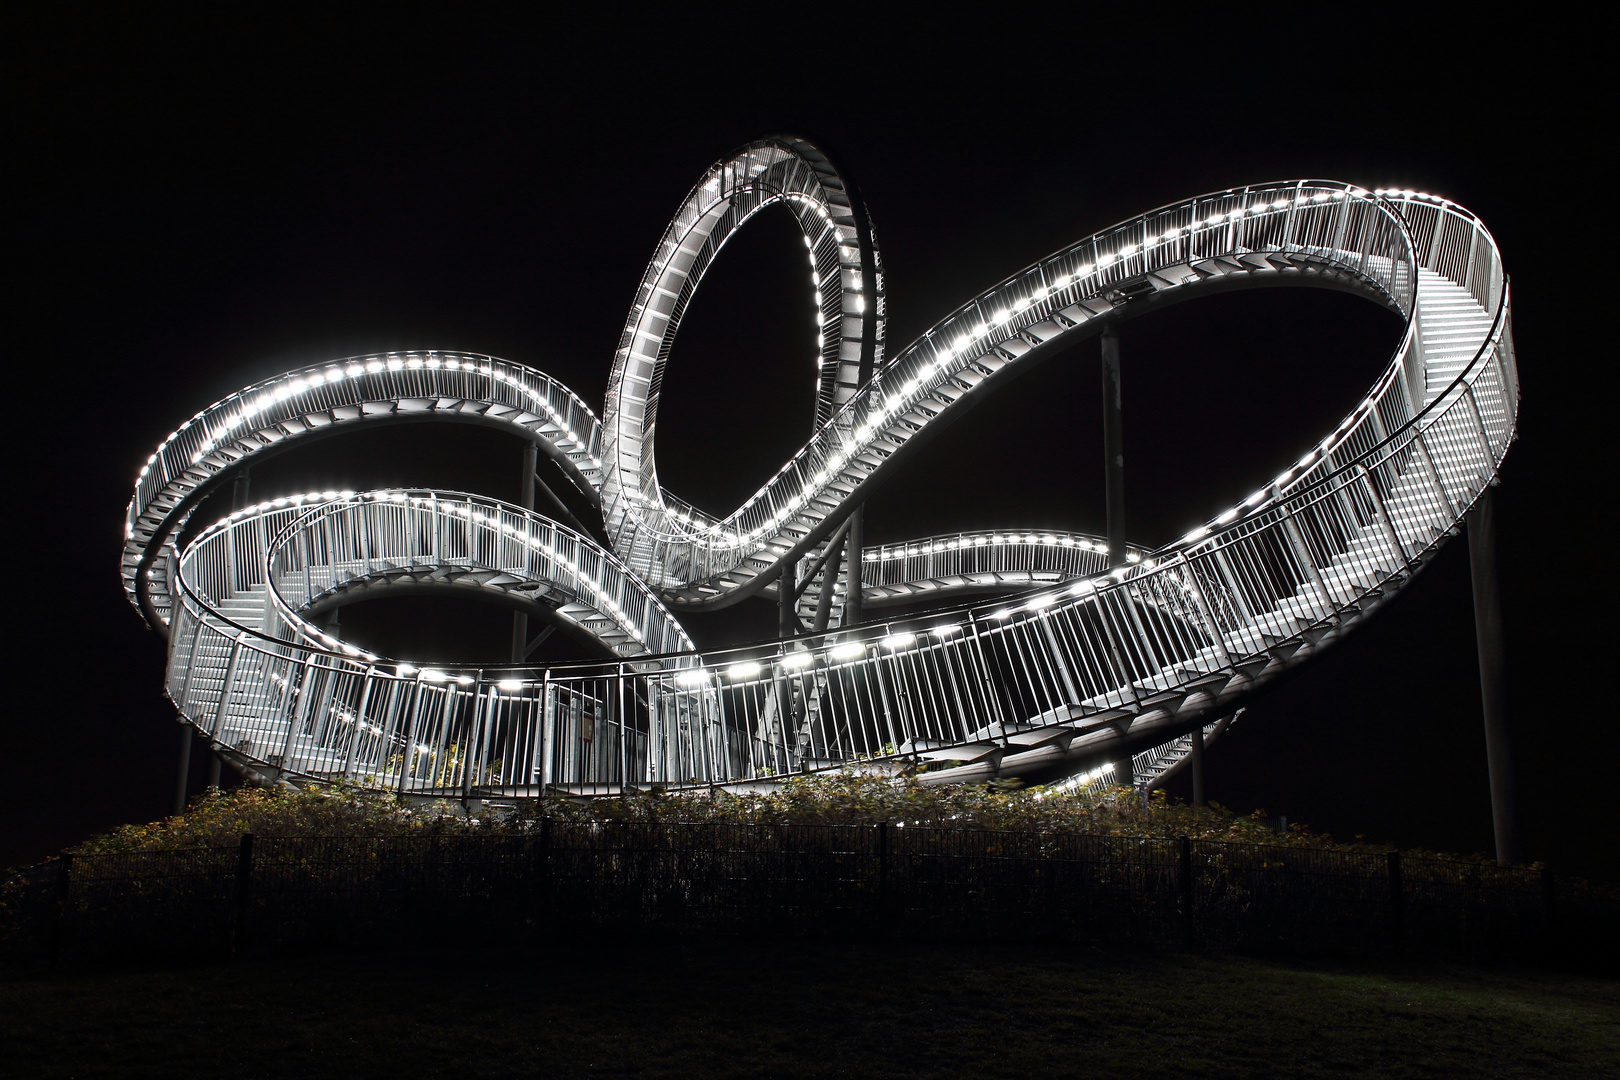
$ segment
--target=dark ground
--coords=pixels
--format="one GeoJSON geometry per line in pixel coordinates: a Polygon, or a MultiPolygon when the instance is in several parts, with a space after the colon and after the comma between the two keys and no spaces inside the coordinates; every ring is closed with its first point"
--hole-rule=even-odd
{"type": "Polygon", "coordinates": [[[289,959],[176,970],[13,978],[0,982],[0,1056],[9,1077],[514,1077],[518,1076],[691,1077],[1131,1076],[1136,1077],[1611,1077],[1620,1072],[1620,982],[1549,973],[1397,964],[1289,964],[1223,954],[1101,952],[1074,946],[819,945],[793,941],[612,943],[591,954],[572,948],[526,957],[465,951],[435,930],[416,941],[383,944],[388,959],[289,959]]]}

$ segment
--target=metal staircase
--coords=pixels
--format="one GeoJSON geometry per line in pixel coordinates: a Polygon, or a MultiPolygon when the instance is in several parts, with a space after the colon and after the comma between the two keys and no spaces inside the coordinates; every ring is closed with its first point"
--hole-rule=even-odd
{"type": "Polygon", "coordinates": [[[1469,212],[1436,196],[1300,180],[1217,192],[1153,211],[1065,248],[974,298],[884,363],[881,267],[863,211],[823,156],[801,140],[762,140],[717,165],[693,191],[660,244],[620,343],[600,424],[576,396],[536,371],[473,354],[413,353],[357,358],[272,379],[201,412],[152,456],[131,504],[123,575],[132,600],[171,640],[167,686],[182,715],[243,767],[281,778],[343,775],[405,792],[524,795],[549,787],[594,794],[645,784],[754,786],[820,768],[911,769],[929,783],[1021,777],[1101,784],[1107,763],[1130,757],[1139,785],[1161,784],[1186,757],[1195,730],[1212,739],[1256,691],[1349,633],[1417,573],[1493,479],[1514,434],[1518,397],[1506,277],[1491,234],[1469,212]],[[801,619],[812,621],[823,587],[832,589],[828,631],[721,653],[696,653],[671,611],[717,608],[775,590],[784,565],[824,554],[835,531],[875,486],[976,400],[1055,349],[1192,295],[1295,284],[1352,291],[1398,312],[1407,328],[1388,366],[1353,413],[1273,482],[1175,542],[1108,569],[1099,538],[1060,533],[970,532],[864,549],[826,562],[798,600],[801,619]],[[725,238],[771,200],[790,203],[803,226],[824,332],[817,429],[809,443],[730,516],[706,515],[660,489],[652,454],[658,390],[681,311],[725,238]],[[235,465],[346,423],[406,417],[502,424],[539,443],[601,507],[612,551],[527,510],[444,491],[316,492],[239,511],[176,553],[171,542],[200,498],[235,465]],[[344,591],[387,588],[468,589],[573,626],[616,658],[544,669],[427,667],[369,654],[316,625],[313,613],[344,591]],[[864,606],[874,613],[995,595],[983,603],[842,626],[853,558],[862,568],[864,606]]]}

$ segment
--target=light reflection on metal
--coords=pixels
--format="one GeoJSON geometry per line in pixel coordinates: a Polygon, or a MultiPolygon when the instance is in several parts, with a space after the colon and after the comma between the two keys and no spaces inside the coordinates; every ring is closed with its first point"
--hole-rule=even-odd
{"type": "MultiPolygon", "coordinates": [[[[1139,783],[1154,784],[1184,757],[1191,730],[1213,735],[1255,690],[1352,630],[1419,570],[1493,478],[1514,434],[1519,400],[1506,279],[1492,236],[1468,211],[1435,196],[1316,180],[1257,185],[1177,203],[1082,240],[984,292],[882,364],[882,270],[860,202],[817,149],[800,139],[762,139],[714,166],[686,200],[649,266],[612,370],[602,423],[565,387],[520,365],[464,353],[401,353],[355,358],[270,379],[201,412],[166,441],[142,469],[126,527],[124,580],[132,600],[169,636],[168,695],[229,759],[260,777],[346,777],[404,792],[518,797],[555,789],[590,795],[640,786],[753,786],[821,768],[918,769],[924,783],[1070,775],[1076,784],[1106,784],[1106,763],[1130,752],[1139,783]],[[1032,590],[1009,600],[846,628],[837,602],[825,633],[699,656],[670,611],[723,606],[765,589],[789,559],[814,565],[840,522],[895,464],[1019,367],[1060,346],[1200,289],[1307,283],[1359,291],[1398,311],[1407,328],[1389,365],[1353,413],[1275,481],[1158,551],[1135,550],[1111,572],[1099,538],[1022,529],[956,534],[848,553],[862,560],[868,602],[960,597],[976,589],[1032,590]],[[658,486],[651,439],[662,362],[692,291],[727,236],[771,202],[787,203],[805,232],[820,309],[818,427],[810,442],[736,511],[716,518],[680,502],[658,486]],[[531,512],[451,492],[315,492],[238,511],[177,553],[172,540],[202,497],[237,464],[290,440],[372,418],[472,419],[534,438],[601,509],[612,552],[531,512]],[[424,668],[370,654],[313,624],[306,611],[335,589],[430,576],[537,602],[620,657],[548,668],[424,668]]],[[[841,591],[845,573],[835,551],[818,573],[841,591]]],[[[800,612],[814,611],[815,581],[800,596],[800,612]]]]}

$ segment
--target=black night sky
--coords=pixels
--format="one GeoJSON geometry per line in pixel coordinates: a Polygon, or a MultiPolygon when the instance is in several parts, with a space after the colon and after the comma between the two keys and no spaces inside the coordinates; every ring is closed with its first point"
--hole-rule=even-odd
{"type": "MultiPolygon", "coordinates": [[[[1407,25],[1375,49],[1363,35],[1338,58],[1322,36],[1253,38],[1208,51],[1166,40],[1164,27],[1122,25],[1134,48],[1103,48],[1102,27],[1028,20],[1003,32],[803,23],[721,30],[719,21],[646,27],[464,26],[384,9],[372,23],[123,24],[86,18],[30,28],[10,100],[8,310],[11,688],[5,709],[3,864],[35,861],[95,831],[167,813],[175,759],[174,711],[161,695],[162,644],[123,599],[117,576],[122,517],[139,464],[195,410],[256,380],[334,357],[405,347],[491,352],[559,377],[597,409],[631,293],[669,216],[708,164],[755,136],[791,130],[821,142],[846,166],[868,202],[887,269],[890,355],[971,295],[1055,249],[1140,211],[1210,190],[1272,179],[1317,177],[1441,192],[1477,212],[1497,236],[1511,274],[1524,409],[1497,495],[1517,769],[1527,854],[1568,872],[1620,877],[1612,793],[1611,582],[1604,550],[1609,433],[1598,427],[1599,356],[1586,338],[1603,286],[1571,272],[1564,248],[1611,209],[1580,210],[1597,153],[1571,137],[1592,98],[1549,43],[1512,42],[1547,65],[1502,63],[1508,41],[1451,41],[1407,25]]],[[[1490,850],[1491,832],[1466,542],[1453,540],[1386,614],[1255,704],[1209,754],[1210,796],[1332,832],[1464,852],[1490,850]]],[[[1128,325],[1123,336],[1128,522],[1133,542],[1161,544],[1256,488],[1337,423],[1381,371],[1400,329],[1393,315],[1344,294],[1290,290],[1200,299],[1128,325]]],[[[660,413],[659,470],[668,488],[714,512],[732,509],[810,432],[815,329],[801,244],[784,210],[745,229],[706,278],[674,349],[660,413]]],[[[968,527],[1104,528],[1099,358],[1093,341],[1030,371],[942,435],[868,504],[868,543],[968,527]]],[[[474,428],[423,426],[354,435],[288,454],[254,471],[254,494],[406,483],[516,496],[518,442],[474,428]]],[[[496,660],[508,632],[505,613],[444,603],[376,601],[345,613],[345,625],[380,647],[453,650],[445,659],[496,660]]],[[[775,617],[764,600],[688,621],[707,646],[764,637],[775,617]]]]}

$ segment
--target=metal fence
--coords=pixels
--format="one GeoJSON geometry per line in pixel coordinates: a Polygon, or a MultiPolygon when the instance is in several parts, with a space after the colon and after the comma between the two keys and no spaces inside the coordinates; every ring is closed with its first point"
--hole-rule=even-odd
{"type": "Polygon", "coordinates": [[[431,969],[470,948],[517,949],[694,932],[736,934],[766,944],[793,938],[1039,939],[1159,947],[1191,944],[1297,954],[1429,956],[1476,961],[1600,963],[1620,953],[1620,894],[1538,871],[1468,861],[1224,842],[910,827],[537,822],[526,832],[486,837],[244,837],[238,847],[71,858],[6,884],[0,954],[15,963],[46,958],[85,962],[204,953],[246,955],[298,952],[414,957],[431,969]]]}

